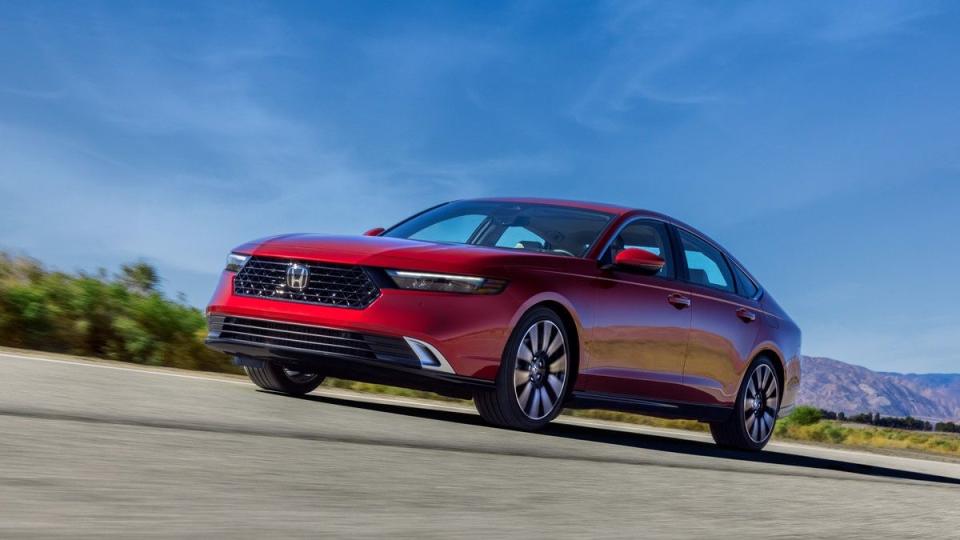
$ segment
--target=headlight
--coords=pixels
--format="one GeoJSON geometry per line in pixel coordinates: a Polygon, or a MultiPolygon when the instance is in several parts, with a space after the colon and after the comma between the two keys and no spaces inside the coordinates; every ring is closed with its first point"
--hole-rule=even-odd
{"type": "Polygon", "coordinates": [[[250,258],[250,256],[241,254],[234,253],[230,253],[227,258],[226,263],[225,270],[233,272],[239,272],[250,258]]]}
{"type": "Polygon", "coordinates": [[[389,276],[399,288],[427,291],[482,294],[494,294],[502,291],[506,285],[507,281],[480,277],[432,273],[412,271],[392,270],[386,270],[389,276]]]}

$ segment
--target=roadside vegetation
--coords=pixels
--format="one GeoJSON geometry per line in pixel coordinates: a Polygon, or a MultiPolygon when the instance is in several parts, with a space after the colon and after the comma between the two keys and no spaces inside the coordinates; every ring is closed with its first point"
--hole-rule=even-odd
{"type": "Polygon", "coordinates": [[[71,274],[47,270],[37,260],[0,253],[0,345],[161,366],[213,371],[238,372],[224,355],[203,346],[206,324],[201,311],[178,301],[169,300],[158,290],[159,278],[155,268],[142,262],[125,265],[113,276],[104,269],[95,274],[71,274]]]}
{"type": "Polygon", "coordinates": [[[866,448],[875,448],[933,453],[956,457],[960,457],[960,437],[955,433],[946,433],[910,430],[845,423],[838,420],[826,419],[821,410],[808,406],[799,406],[787,417],[779,421],[775,429],[775,438],[828,443],[866,448]]]}
{"type": "MultiPolygon", "coordinates": [[[[0,345],[11,347],[102,358],[149,365],[234,373],[240,373],[227,356],[206,348],[203,343],[206,327],[203,312],[180,301],[167,298],[158,288],[159,278],[155,269],[143,262],[124,265],[115,275],[102,270],[94,274],[72,274],[49,270],[36,260],[0,253],[0,345]]],[[[774,438],[869,448],[923,452],[960,458],[960,436],[954,423],[940,423],[935,426],[951,433],[931,432],[929,424],[911,419],[891,419],[868,415],[847,418],[811,407],[801,406],[777,423],[774,438]]],[[[706,424],[685,420],[669,420],[613,411],[593,410],[569,410],[564,413],[576,417],[703,432],[708,430],[706,424]]],[[[330,378],[325,384],[354,391],[468,403],[421,391],[330,378]]]]}

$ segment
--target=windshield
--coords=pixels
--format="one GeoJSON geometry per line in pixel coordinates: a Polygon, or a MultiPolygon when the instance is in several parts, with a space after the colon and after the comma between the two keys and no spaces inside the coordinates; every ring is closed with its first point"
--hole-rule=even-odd
{"type": "Polygon", "coordinates": [[[584,257],[612,217],[610,214],[573,208],[536,204],[482,201],[459,201],[443,205],[413,217],[386,231],[381,236],[435,242],[487,246],[579,257],[584,257]]]}

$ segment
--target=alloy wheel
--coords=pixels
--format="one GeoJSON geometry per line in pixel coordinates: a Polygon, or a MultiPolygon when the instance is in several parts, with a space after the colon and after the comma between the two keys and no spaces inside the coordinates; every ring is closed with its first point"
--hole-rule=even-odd
{"type": "Polygon", "coordinates": [[[749,437],[754,443],[762,443],[768,439],[773,429],[778,410],[780,397],[777,377],[770,366],[766,364],[759,364],[751,374],[744,396],[744,426],[749,437]]]}
{"type": "Polygon", "coordinates": [[[283,368],[283,371],[287,378],[293,382],[300,384],[305,384],[310,382],[315,379],[318,375],[317,373],[303,372],[287,368],[283,368]]]}
{"type": "Polygon", "coordinates": [[[563,334],[556,324],[548,320],[542,320],[534,323],[527,331],[521,341],[518,349],[514,377],[515,394],[518,404],[525,415],[532,420],[539,420],[548,416],[559,406],[565,390],[568,359],[563,334]]]}

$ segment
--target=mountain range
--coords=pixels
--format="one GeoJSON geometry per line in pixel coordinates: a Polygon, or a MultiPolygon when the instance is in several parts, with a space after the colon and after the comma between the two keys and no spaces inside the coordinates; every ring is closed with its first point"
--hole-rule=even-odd
{"type": "Polygon", "coordinates": [[[808,405],[849,415],[861,413],[878,413],[882,416],[912,417],[930,421],[960,421],[960,374],[905,374],[873,371],[867,368],[828,358],[816,357],[801,357],[801,384],[797,400],[798,404],[808,405]]]}

